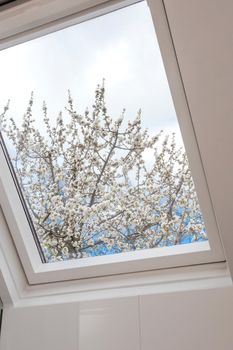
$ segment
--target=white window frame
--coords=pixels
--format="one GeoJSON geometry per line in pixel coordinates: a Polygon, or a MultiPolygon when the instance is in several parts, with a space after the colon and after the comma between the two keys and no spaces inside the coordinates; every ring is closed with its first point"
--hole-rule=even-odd
{"type": "MultiPolygon", "coordinates": [[[[199,242],[171,247],[166,247],[118,254],[107,256],[94,257],[47,264],[42,263],[27,219],[2,148],[0,148],[0,202],[29,284],[36,284],[126,273],[214,262],[225,261],[218,228],[198,147],[195,135],[176,56],[162,0],[149,0],[148,3],[150,7],[170,87],[193,177],[205,223],[209,242],[199,242]]],[[[90,1],[77,1],[72,0],[62,1],[47,1],[45,5],[41,0],[34,0],[19,5],[24,9],[23,15],[19,19],[18,12],[14,8],[4,11],[0,14],[0,50],[10,47],[23,42],[84,21],[134,3],[138,0],[95,0],[91,2],[92,6],[90,8],[90,1]],[[38,15],[37,6],[41,4],[42,8],[38,15]],[[4,23],[7,19],[10,24],[6,29],[4,23]],[[1,20],[4,14],[4,21],[1,20]]]]}

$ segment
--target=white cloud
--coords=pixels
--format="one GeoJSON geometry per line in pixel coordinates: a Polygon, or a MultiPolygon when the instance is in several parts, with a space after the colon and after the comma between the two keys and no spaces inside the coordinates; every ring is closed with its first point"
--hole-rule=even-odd
{"type": "MultiPolygon", "coordinates": [[[[15,47],[4,51],[0,52],[0,109],[10,97],[11,103],[10,114],[20,120],[26,109],[31,90],[35,91],[35,105],[34,109],[38,125],[42,127],[41,108],[43,100],[47,102],[49,110],[54,119],[67,102],[67,88],[71,91],[78,109],[82,113],[86,107],[92,105],[96,85],[106,78],[106,99],[110,114],[114,117],[118,117],[124,107],[126,110],[126,117],[130,119],[134,118],[139,108],[142,108],[143,124],[150,129],[152,133],[157,133],[159,129],[176,130],[179,135],[178,125],[161,57],[148,7],[145,2],[138,4],[67,29],[15,47]]],[[[181,136],[176,136],[181,145],[181,136]]]]}
{"type": "Polygon", "coordinates": [[[89,89],[101,82],[103,78],[107,80],[107,85],[108,89],[114,88],[121,83],[123,83],[129,79],[130,66],[129,57],[129,46],[127,40],[121,40],[118,42],[110,45],[103,50],[98,50],[94,54],[92,58],[92,62],[88,68],[87,66],[85,70],[86,80],[86,84],[89,89]]]}

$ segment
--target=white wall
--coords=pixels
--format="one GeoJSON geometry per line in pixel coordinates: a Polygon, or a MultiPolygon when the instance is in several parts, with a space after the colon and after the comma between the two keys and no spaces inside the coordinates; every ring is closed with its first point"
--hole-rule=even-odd
{"type": "Polygon", "coordinates": [[[1,350],[144,350],[233,350],[233,334],[232,330],[233,320],[233,287],[208,290],[158,294],[148,296],[114,299],[77,303],[9,309],[5,310],[2,333],[1,350]]]}
{"type": "Polygon", "coordinates": [[[19,309],[9,308],[4,310],[0,348],[3,350],[27,350],[40,350],[46,349],[55,350],[70,350],[77,349],[77,341],[78,337],[77,330],[78,326],[77,321],[77,305],[68,304],[62,305],[53,305],[19,309]]]}

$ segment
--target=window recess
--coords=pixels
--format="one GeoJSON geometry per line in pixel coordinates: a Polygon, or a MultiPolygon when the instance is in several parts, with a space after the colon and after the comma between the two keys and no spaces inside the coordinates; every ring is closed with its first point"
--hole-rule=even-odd
{"type": "MultiPolygon", "coordinates": [[[[38,31],[37,38],[28,41],[31,32],[20,35],[20,43],[1,51],[0,56],[1,75],[5,83],[0,87],[1,105],[1,203],[30,283],[37,283],[171,267],[224,260],[213,211],[174,51],[163,8],[157,5],[158,11],[156,15],[163,19],[157,27],[158,44],[154,30],[153,21],[147,1],[140,1],[112,12],[108,11],[108,2],[100,8],[106,14],[68,27],[69,19],[63,20],[64,29],[56,31],[56,24],[52,24],[55,31],[51,33],[50,25],[38,31]],[[173,78],[169,81],[173,94],[172,99],[165,71],[173,67],[173,78]],[[164,55],[165,69],[159,48],[164,55]]],[[[94,17],[90,9],[89,16],[94,17]]]]}

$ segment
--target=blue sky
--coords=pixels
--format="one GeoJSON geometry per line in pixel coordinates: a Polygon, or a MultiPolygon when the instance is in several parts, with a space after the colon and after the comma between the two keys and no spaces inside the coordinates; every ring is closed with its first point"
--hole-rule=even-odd
{"type": "Polygon", "coordinates": [[[91,107],[93,102],[95,86],[105,78],[106,82],[106,100],[109,114],[117,119],[124,107],[126,111],[126,118],[133,119],[136,115],[138,108],[142,108],[143,123],[153,134],[164,128],[165,132],[176,131],[178,143],[182,144],[181,138],[172,100],[169,89],[150,13],[145,1],[106,15],[19,45],[0,52],[0,74],[1,78],[0,91],[0,107],[1,109],[9,98],[11,101],[9,114],[19,121],[26,109],[31,91],[35,93],[35,101],[34,114],[38,125],[41,129],[41,107],[44,100],[47,102],[49,114],[52,119],[57,117],[59,111],[64,109],[67,99],[67,90],[70,89],[78,112],[82,113],[87,107],[91,107]]]}

